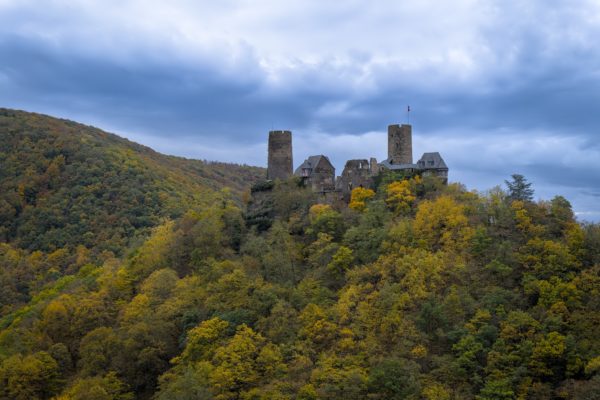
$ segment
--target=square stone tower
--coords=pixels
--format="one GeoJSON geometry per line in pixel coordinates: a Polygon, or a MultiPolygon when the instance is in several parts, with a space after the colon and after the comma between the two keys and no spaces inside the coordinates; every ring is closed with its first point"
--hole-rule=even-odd
{"type": "Polygon", "coordinates": [[[413,164],[412,149],[412,129],[411,125],[404,124],[400,125],[397,124],[388,126],[388,160],[390,164],[413,164]]]}
{"type": "Polygon", "coordinates": [[[268,162],[267,179],[287,179],[292,175],[293,171],[292,146],[292,135],[291,131],[284,130],[284,131],[269,131],[268,152],[268,162]]]}

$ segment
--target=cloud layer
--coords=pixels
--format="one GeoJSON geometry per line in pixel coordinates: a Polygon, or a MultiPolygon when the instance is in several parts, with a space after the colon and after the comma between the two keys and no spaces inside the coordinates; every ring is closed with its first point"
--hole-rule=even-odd
{"type": "Polygon", "coordinates": [[[266,161],[266,132],[272,128],[293,130],[296,164],[311,153],[329,154],[339,171],[348,157],[385,157],[385,130],[388,123],[404,122],[406,105],[411,104],[416,158],[424,151],[440,150],[451,168],[451,178],[481,190],[499,184],[514,171],[527,175],[543,198],[561,194],[571,199],[577,211],[588,219],[600,220],[600,132],[600,49],[596,43],[600,33],[600,3],[593,1],[477,1],[363,2],[283,1],[124,1],[56,0],[48,2],[0,0],[0,105],[48,113],[98,125],[168,153],[193,157],[264,165],[266,161]]]}

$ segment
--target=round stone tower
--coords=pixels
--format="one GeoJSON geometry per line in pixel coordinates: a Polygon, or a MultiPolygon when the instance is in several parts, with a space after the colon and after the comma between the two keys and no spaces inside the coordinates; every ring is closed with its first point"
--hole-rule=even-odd
{"type": "Polygon", "coordinates": [[[412,149],[412,126],[404,124],[400,125],[388,125],[388,159],[391,164],[413,164],[412,149]]]}
{"type": "Polygon", "coordinates": [[[291,176],[293,171],[292,148],[292,135],[291,131],[284,130],[286,131],[269,131],[268,152],[268,162],[267,179],[286,179],[291,176]]]}

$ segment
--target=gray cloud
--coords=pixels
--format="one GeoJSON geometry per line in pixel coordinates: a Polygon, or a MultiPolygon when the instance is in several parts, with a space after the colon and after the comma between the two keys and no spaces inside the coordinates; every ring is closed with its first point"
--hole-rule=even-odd
{"type": "Polygon", "coordinates": [[[431,1],[404,3],[385,1],[369,6],[354,0],[343,5],[314,1],[273,2],[261,0],[248,5],[231,1],[211,3],[185,1],[163,2],[133,0],[126,2],[55,1],[41,9],[35,1],[0,1],[0,104],[74,119],[103,127],[166,152],[199,158],[265,164],[265,132],[276,127],[295,131],[296,163],[310,153],[328,153],[340,170],[347,158],[385,155],[385,128],[388,123],[404,122],[406,105],[411,104],[416,152],[440,150],[452,168],[454,178],[481,190],[500,183],[512,172],[523,172],[535,182],[539,193],[572,196],[583,215],[600,220],[600,207],[594,204],[600,180],[600,51],[594,43],[600,34],[600,6],[594,1],[486,1],[475,4],[466,0],[446,5],[431,1]]]}

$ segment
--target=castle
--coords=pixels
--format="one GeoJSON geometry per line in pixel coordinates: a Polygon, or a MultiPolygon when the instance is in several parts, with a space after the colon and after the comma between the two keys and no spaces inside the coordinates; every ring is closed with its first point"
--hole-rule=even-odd
{"type": "Polygon", "coordinates": [[[407,176],[417,175],[438,177],[447,184],[448,168],[439,152],[424,153],[415,165],[413,161],[412,148],[412,126],[405,124],[388,125],[388,158],[380,163],[374,158],[348,160],[341,175],[336,177],[334,167],[326,155],[309,156],[293,173],[292,142],[292,131],[269,131],[267,179],[271,180],[288,178],[294,175],[303,179],[306,185],[312,188],[315,192],[323,194],[339,194],[341,198],[347,201],[353,188],[360,187],[369,188],[373,186],[375,177],[381,172],[386,170],[399,172],[407,176]]]}

